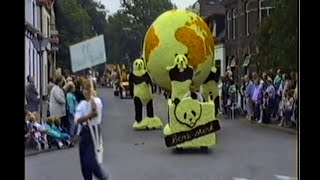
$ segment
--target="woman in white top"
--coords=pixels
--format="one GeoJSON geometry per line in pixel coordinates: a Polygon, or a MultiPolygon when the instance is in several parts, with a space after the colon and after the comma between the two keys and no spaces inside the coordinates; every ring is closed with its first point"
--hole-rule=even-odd
{"type": "Polygon", "coordinates": [[[79,146],[81,167],[84,180],[92,180],[93,175],[100,180],[107,180],[109,175],[102,169],[100,164],[98,161],[96,151],[96,144],[91,133],[91,130],[96,130],[96,126],[100,133],[97,134],[101,134],[99,126],[101,122],[102,106],[101,99],[95,96],[95,91],[93,90],[92,83],[88,79],[84,85],[83,93],[86,99],[85,101],[81,101],[79,105],[77,106],[75,116],[75,122],[81,124],[82,124],[82,129],[80,135],[81,140],[79,146]],[[90,128],[88,120],[92,126],[90,128]]]}

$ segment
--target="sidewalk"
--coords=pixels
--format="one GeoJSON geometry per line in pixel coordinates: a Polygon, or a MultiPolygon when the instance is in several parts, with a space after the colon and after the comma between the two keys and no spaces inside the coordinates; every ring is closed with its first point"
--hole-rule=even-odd
{"type": "Polygon", "coordinates": [[[273,123],[267,124],[259,123],[255,121],[250,121],[243,117],[239,117],[241,118],[238,118],[241,122],[246,123],[250,125],[258,126],[266,128],[270,128],[271,129],[280,131],[292,134],[297,134],[297,130],[296,128],[286,127],[280,127],[279,128],[278,123],[273,123]]]}
{"type": "MultiPolygon", "coordinates": [[[[249,125],[258,126],[266,128],[270,128],[271,129],[288,133],[293,134],[297,134],[297,130],[296,128],[284,127],[280,127],[278,126],[279,122],[273,122],[269,124],[257,123],[259,122],[254,121],[250,121],[248,120],[244,117],[238,115],[234,120],[238,120],[243,123],[245,123],[249,125]]],[[[225,119],[224,114],[218,114],[217,118],[220,119],[225,119]]]]}

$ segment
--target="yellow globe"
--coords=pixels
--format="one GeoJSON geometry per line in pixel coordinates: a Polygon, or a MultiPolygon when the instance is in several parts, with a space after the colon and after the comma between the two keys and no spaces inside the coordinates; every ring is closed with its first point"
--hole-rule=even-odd
{"type": "Polygon", "coordinates": [[[161,87],[167,90],[171,90],[171,83],[169,73],[165,68],[174,64],[175,54],[188,54],[189,64],[193,67],[195,74],[193,80],[194,84],[199,87],[205,80],[209,74],[214,62],[214,38],[205,22],[197,15],[191,12],[182,10],[170,10],[160,15],[153,23],[148,30],[144,39],[143,52],[143,56],[146,62],[148,70],[155,82],[161,87]]]}

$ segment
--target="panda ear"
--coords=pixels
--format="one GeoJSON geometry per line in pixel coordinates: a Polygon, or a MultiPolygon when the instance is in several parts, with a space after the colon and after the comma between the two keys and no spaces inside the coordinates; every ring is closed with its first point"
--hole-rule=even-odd
{"type": "Polygon", "coordinates": [[[145,58],[141,57],[142,60],[145,60],[143,59],[145,58]]]}
{"type": "Polygon", "coordinates": [[[178,55],[176,52],[175,57],[178,55]]]}
{"type": "Polygon", "coordinates": [[[180,99],[176,98],[175,98],[173,102],[176,106],[177,105],[180,103],[180,99]]]}
{"type": "Polygon", "coordinates": [[[186,55],[184,56],[188,58],[188,54],[184,54],[186,55]]]}

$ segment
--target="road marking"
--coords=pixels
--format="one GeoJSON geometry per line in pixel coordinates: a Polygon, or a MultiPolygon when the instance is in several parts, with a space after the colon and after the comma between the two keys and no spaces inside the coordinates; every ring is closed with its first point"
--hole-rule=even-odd
{"type": "Polygon", "coordinates": [[[277,179],[282,180],[296,180],[296,178],[282,175],[274,175],[277,179]]]}
{"type": "Polygon", "coordinates": [[[253,180],[255,179],[251,179],[243,178],[233,177],[233,180],[253,180]]]}

